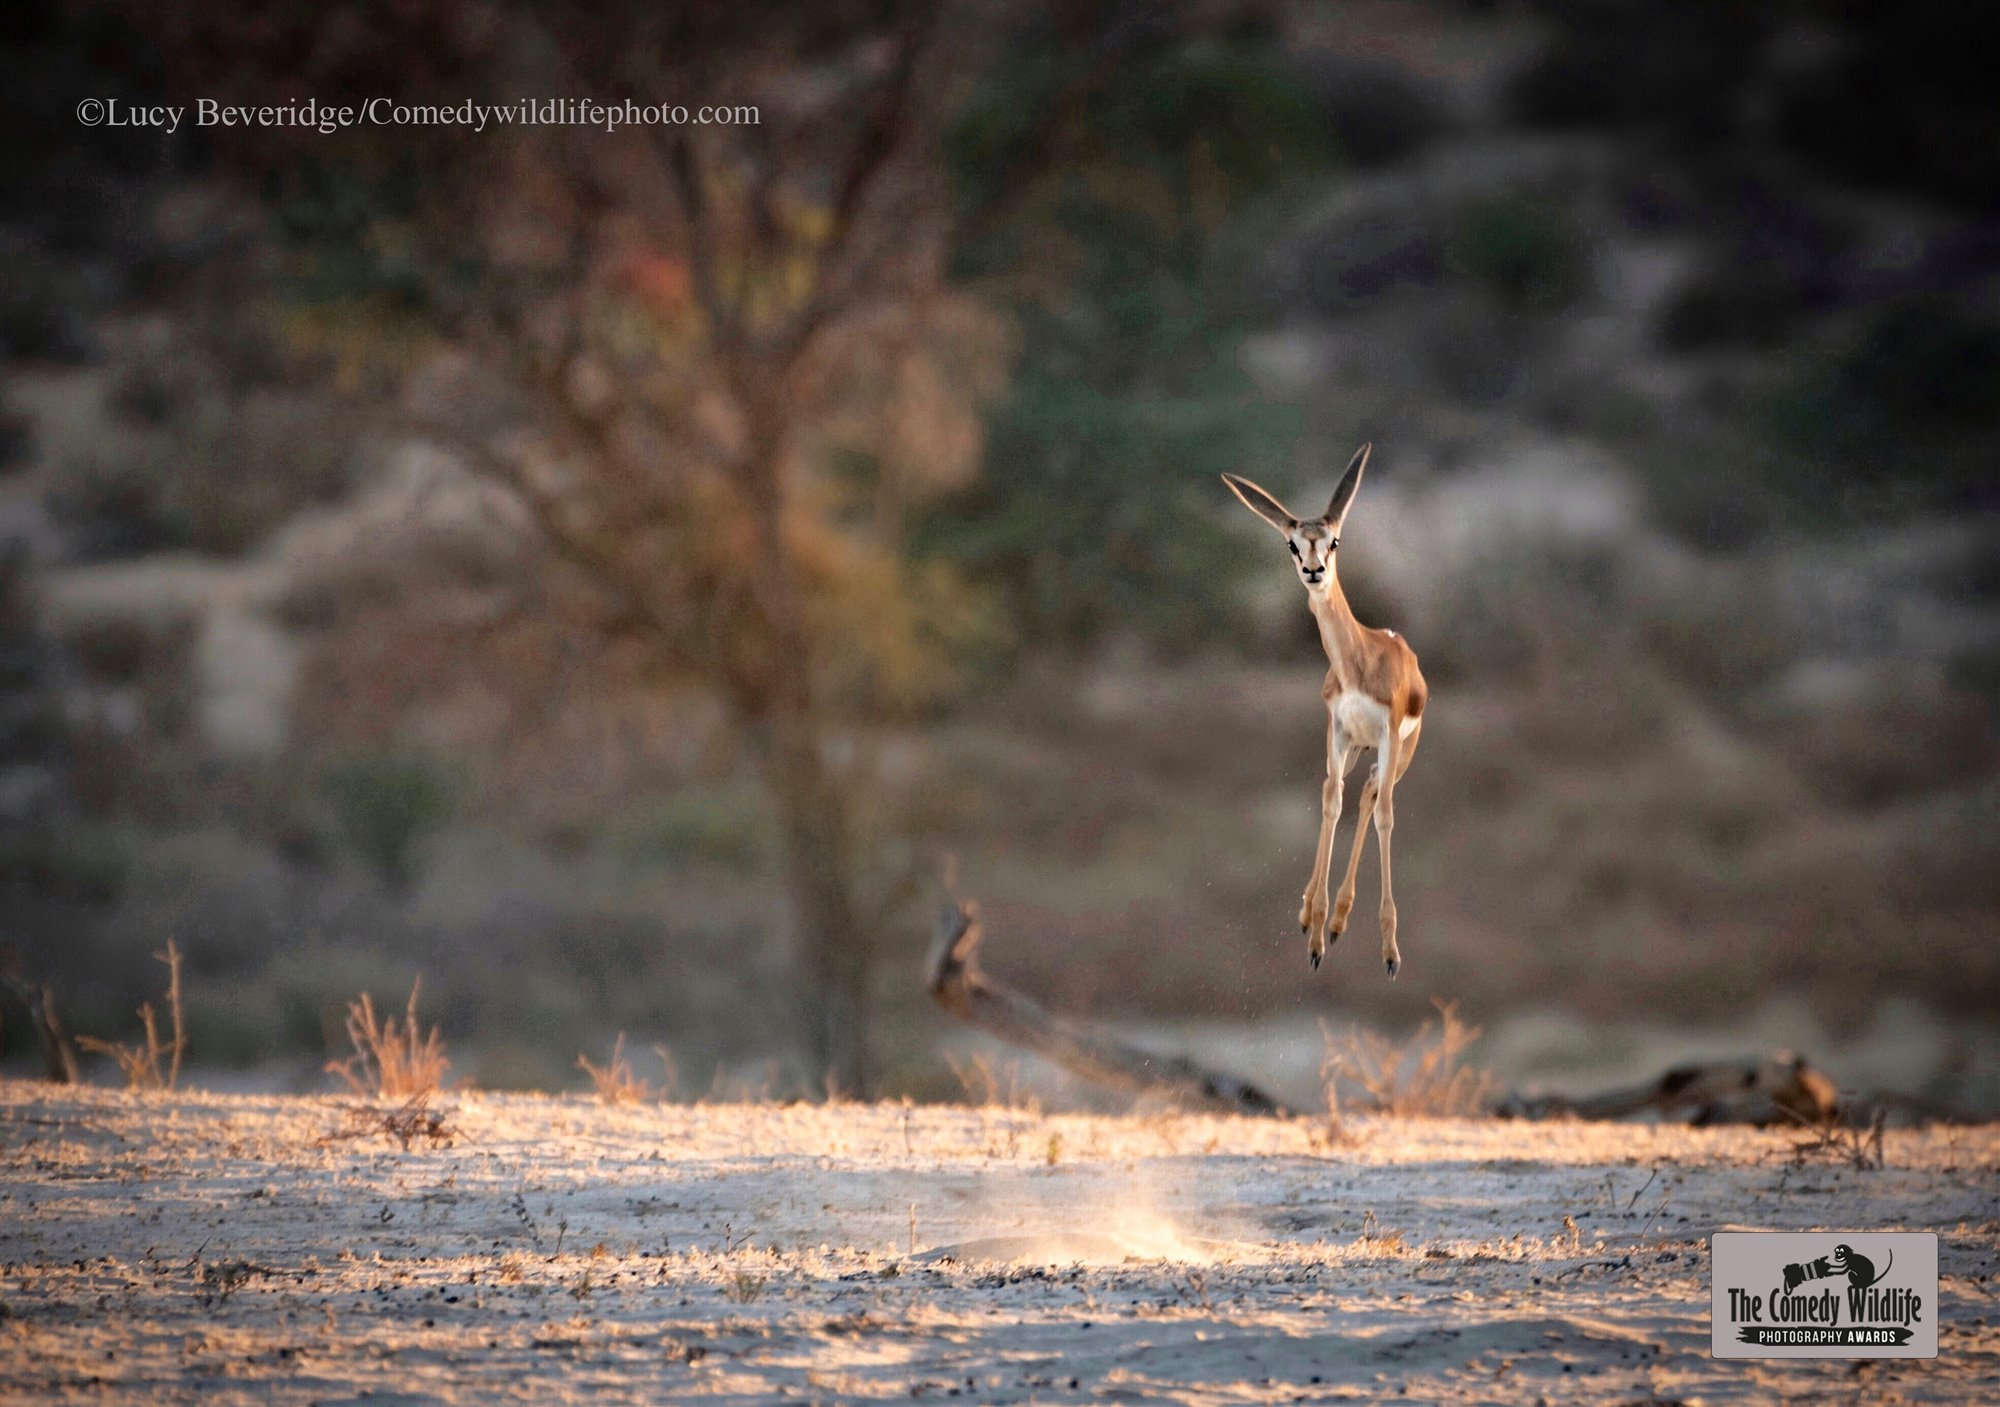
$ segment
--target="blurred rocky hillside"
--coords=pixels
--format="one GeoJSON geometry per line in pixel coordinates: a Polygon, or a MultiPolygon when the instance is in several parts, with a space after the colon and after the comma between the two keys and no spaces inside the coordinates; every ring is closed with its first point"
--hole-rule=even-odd
{"type": "MultiPolygon", "coordinates": [[[[1340,559],[1357,610],[1411,639],[1434,689],[1423,751],[1400,798],[1397,863],[1406,973],[1390,987],[1374,961],[1372,861],[1349,936],[1314,978],[1293,922],[1315,831],[1323,738],[1317,646],[1283,555],[1207,476],[1121,484],[1121,513],[1192,493],[1221,554],[1201,635],[1097,626],[1051,643],[1021,606],[934,707],[841,740],[879,764],[865,812],[889,1087],[940,1092],[939,1028],[910,981],[929,918],[921,886],[947,851],[986,906],[991,964],[1065,1009],[1126,1018],[1413,1024],[1444,996],[1481,1022],[1522,1011],[1720,1027],[1784,999],[1839,1029],[1893,999],[1939,1014],[1931,1091],[1999,1099],[2000,863],[2000,121],[1958,7],[1927,2],[1839,17],[1819,6],[1353,2],[1267,9],[1274,71],[1308,100],[1335,159],[1232,219],[1201,257],[1250,398],[1294,413],[1300,433],[1269,488],[1313,508],[1358,440],[1377,447],[1340,559]]],[[[448,342],[376,341],[364,366],[297,310],[264,302],[288,214],[184,144],[94,144],[70,117],[78,97],[158,90],[144,47],[113,22],[30,5],[0,48],[0,110],[19,137],[0,203],[0,939],[12,964],[54,980],[75,1029],[112,1036],[157,980],[148,956],[170,934],[186,953],[195,1060],[315,1080],[347,996],[399,997],[419,971],[465,1078],[560,1086],[580,1050],[666,1042],[688,1092],[788,1080],[784,924],[771,811],[713,699],[564,624],[520,504],[460,443],[407,426],[501,424],[503,394],[448,342]]],[[[947,557],[1042,485],[1028,432],[996,435],[981,485],[931,511],[947,557]]],[[[1165,534],[1138,533],[1140,597],[1207,590],[1165,534]]],[[[955,558],[1002,603],[1022,602],[1013,547],[955,558]]],[[[1064,584],[1117,573],[1073,541],[1064,584]]]]}

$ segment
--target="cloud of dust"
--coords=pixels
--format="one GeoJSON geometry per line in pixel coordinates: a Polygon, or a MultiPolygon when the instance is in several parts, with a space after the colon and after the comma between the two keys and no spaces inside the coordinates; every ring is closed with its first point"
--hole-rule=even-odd
{"type": "Polygon", "coordinates": [[[1256,1255],[1258,1234],[1226,1213],[1199,1206],[1199,1188],[1192,1174],[1176,1179],[1155,1168],[1071,1170],[1046,1176],[1008,1173],[984,1177],[966,1220],[969,1235],[929,1253],[958,1260],[1071,1265],[1115,1265],[1134,1260],[1204,1264],[1256,1255]]]}

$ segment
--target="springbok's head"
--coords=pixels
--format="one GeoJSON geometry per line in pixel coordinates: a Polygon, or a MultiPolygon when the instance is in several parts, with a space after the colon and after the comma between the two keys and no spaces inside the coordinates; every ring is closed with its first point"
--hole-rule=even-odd
{"type": "Polygon", "coordinates": [[[1221,477],[1240,501],[1279,532],[1286,539],[1297,573],[1309,592],[1324,591],[1332,575],[1339,534],[1369,458],[1371,444],[1364,444],[1354,455],[1338,485],[1325,515],[1303,520],[1294,515],[1272,495],[1247,479],[1225,473],[1221,477]]]}

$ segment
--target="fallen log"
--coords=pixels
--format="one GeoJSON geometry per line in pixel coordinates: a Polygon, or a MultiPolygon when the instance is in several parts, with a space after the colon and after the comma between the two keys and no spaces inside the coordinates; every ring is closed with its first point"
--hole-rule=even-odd
{"type": "Polygon", "coordinates": [[[1503,1117],[1539,1118],[1564,1115],[1591,1120],[1619,1120],[1646,1113],[1699,1125],[1715,1123],[1748,1123],[1762,1126],[1782,1122],[1819,1123],[1831,1117],[1839,1103],[1839,1092],[1830,1080],[1801,1058],[1780,1056],[1767,1061],[1715,1062],[1675,1066],[1653,1081],[1576,1098],[1557,1096],[1513,1097],[1496,1110],[1503,1117]]]}
{"type": "Polygon", "coordinates": [[[939,1005],[962,1021],[1001,1040],[1046,1057],[1083,1079],[1131,1094],[1161,1096],[1188,1110],[1258,1116],[1284,1116],[1288,1112],[1268,1094],[1240,1077],[1203,1066],[1187,1058],[1159,1056],[1054,1015],[1028,997],[994,981],[979,968],[976,952],[983,935],[975,904],[952,900],[945,905],[926,964],[926,988],[939,1005]]]}
{"type": "Polygon", "coordinates": [[[1716,1124],[1817,1128],[1841,1124],[1865,1124],[1879,1117],[1898,1117],[1913,1123],[1977,1121],[1972,1114],[1935,1100],[1883,1090],[1846,1095],[1826,1074],[1803,1057],[1781,1051],[1761,1060],[1723,1061],[1676,1065],[1654,1080],[1580,1097],[1511,1095],[1493,1111],[1499,1116],[1533,1119],[1569,1117],[1591,1120],[1617,1120],[1649,1115],[1697,1126],[1716,1124]]]}
{"type": "Polygon", "coordinates": [[[56,1084],[75,1084],[79,1080],[77,1057],[56,1009],[53,989],[49,984],[33,982],[12,973],[0,977],[0,982],[20,1003],[31,1027],[35,1031],[42,1058],[45,1079],[56,1084]]]}

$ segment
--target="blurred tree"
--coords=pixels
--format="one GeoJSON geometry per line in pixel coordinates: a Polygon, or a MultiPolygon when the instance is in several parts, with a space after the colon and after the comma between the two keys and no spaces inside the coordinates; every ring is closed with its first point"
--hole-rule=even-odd
{"type": "Polygon", "coordinates": [[[241,102],[513,102],[540,94],[722,113],[710,123],[211,129],[220,164],[259,186],[276,229],[291,332],[331,349],[336,378],[516,484],[569,598],[588,601],[591,628],[638,644],[656,671],[716,686],[764,763],[808,1003],[811,1053],[841,1087],[862,1088],[875,916],[864,910],[858,804],[868,749],[851,746],[875,720],[928,705],[954,687],[954,663],[996,623],[959,563],[1006,586],[1024,630],[1072,639],[1117,618],[1184,641],[1226,607],[1231,551],[1211,509],[1212,474],[1269,453],[1282,426],[1249,405],[1234,356],[1240,333],[1210,254],[1231,218],[1325,146],[1324,121],[1274,60],[1257,5],[993,7],[882,0],[768,4],[444,5],[419,24],[394,0],[279,5],[254,20],[208,8],[138,18],[163,45],[174,90],[241,102]],[[442,341],[506,388],[509,429],[420,387],[442,341]],[[1030,368],[989,424],[1014,349],[1030,368]],[[986,488],[974,476],[989,438],[996,450],[986,488]]]}
{"type": "Polygon", "coordinates": [[[548,19],[555,91],[579,89],[610,100],[740,109],[730,125],[643,128],[630,143],[579,130],[516,153],[524,166],[480,224],[528,245],[513,274],[484,280],[466,328],[537,393],[555,434],[510,461],[548,543],[611,605],[605,623],[647,638],[662,663],[718,683],[762,756],[782,839],[783,872],[811,1006],[809,1048],[830,1082],[853,1092],[867,1087],[866,1037],[876,919],[857,900],[856,791],[867,778],[833,763],[835,735],[948,689],[953,643],[978,627],[978,604],[947,571],[905,557],[900,524],[908,506],[971,475],[980,447],[976,399],[997,386],[1004,346],[996,328],[942,282],[946,205],[936,181],[935,138],[950,99],[953,36],[936,5],[762,6],[755,12],[690,4],[593,8],[548,19]]]}
{"type": "Polygon", "coordinates": [[[337,761],[323,778],[322,789],[347,840],[384,883],[396,889],[406,888],[414,875],[414,850],[424,838],[450,818],[457,788],[448,768],[423,753],[387,751],[354,755],[337,761]]]}
{"type": "Polygon", "coordinates": [[[950,156],[962,212],[954,247],[957,274],[1010,313],[1021,335],[1020,374],[993,413],[985,474],[927,518],[923,542],[1004,587],[1023,633],[1041,643],[1081,642],[1115,625],[1173,649],[1212,637],[1233,609],[1239,553],[1214,509],[1215,474],[1227,469],[1262,474],[1290,443],[1293,419],[1284,408],[1258,404],[1239,365],[1244,303],[1217,251],[1258,198],[1332,158],[1327,126],[1258,5],[1164,7],[1111,3],[1042,10],[1021,26],[982,77],[951,131],[950,156]]]}
{"type": "Polygon", "coordinates": [[[684,109],[690,121],[353,128],[333,133],[261,128],[215,134],[225,169],[257,179],[277,220],[294,323],[335,345],[357,388],[434,363],[441,337],[504,387],[512,426],[390,382],[403,425],[443,438],[518,487],[568,599],[587,603],[591,627],[639,644],[655,672],[716,686],[761,759],[777,817],[785,887],[804,975],[809,1053],[840,1088],[862,1089],[874,920],[858,897],[857,797],[865,765],[837,766],[859,728],[949,691],[958,644],[988,627],[979,598],[942,563],[913,561],[902,549],[904,517],[928,496],[969,479],[982,447],[979,400],[997,390],[1006,365],[1003,327],[942,278],[951,210],[935,147],[977,28],[931,3],[770,4],[446,5],[415,26],[405,6],[365,0],[331,7],[282,5],[253,21],[210,9],[149,19],[184,90],[244,101],[516,102],[533,96],[684,109]]]}

